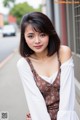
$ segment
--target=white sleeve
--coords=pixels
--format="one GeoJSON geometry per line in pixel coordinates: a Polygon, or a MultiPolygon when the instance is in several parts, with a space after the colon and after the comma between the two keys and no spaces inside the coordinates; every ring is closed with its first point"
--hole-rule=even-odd
{"type": "Polygon", "coordinates": [[[17,67],[20,75],[24,90],[27,102],[31,116],[32,120],[51,120],[48,112],[46,106],[45,102],[42,95],[39,90],[38,87],[37,87],[33,77],[33,75],[31,71],[30,67],[26,60],[23,58],[21,58],[17,63],[17,67]]]}
{"type": "Polygon", "coordinates": [[[74,76],[74,65],[72,57],[71,59],[68,60],[70,61],[66,61],[68,62],[62,64],[61,68],[61,72],[60,87],[60,97],[59,110],[57,116],[57,120],[79,120],[77,115],[75,111],[74,112],[75,97],[75,91],[74,76]]]}

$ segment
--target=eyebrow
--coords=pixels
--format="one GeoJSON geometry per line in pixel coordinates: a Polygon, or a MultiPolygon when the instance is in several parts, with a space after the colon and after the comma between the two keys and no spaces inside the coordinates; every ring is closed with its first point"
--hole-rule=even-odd
{"type": "Polygon", "coordinates": [[[27,33],[27,35],[31,35],[35,33],[27,33]]]}

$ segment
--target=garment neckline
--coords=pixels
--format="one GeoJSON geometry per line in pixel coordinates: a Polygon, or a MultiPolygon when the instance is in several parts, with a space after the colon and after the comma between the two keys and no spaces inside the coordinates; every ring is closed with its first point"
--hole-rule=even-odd
{"type": "Polygon", "coordinates": [[[59,72],[58,71],[58,70],[55,72],[49,77],[45,75],[39,75],[40,77],[50,79],[59,72]]]}
{"type": "MultiPolygon", "coordinates": [[[[52,84],[47,81],[40,76],[35,69],[33,65],[31,59],[30,61],[29,57],[26,58],[31,68],[31,70],[33,74],[33,77],[34,75],[39,77],[40,79],[44,81],[48,84],[52,86],[55,82],[58,76],[61,71],[61,67],[60,69],[61,63],[59,59],[59,55],[58,57],[58,71],[54,81],[52,84]]],[[[51,74],[50,78],[52,76],[51,74]]],[[[45,76],[45,75],[44,74],[44,76],[45,76]]]]}

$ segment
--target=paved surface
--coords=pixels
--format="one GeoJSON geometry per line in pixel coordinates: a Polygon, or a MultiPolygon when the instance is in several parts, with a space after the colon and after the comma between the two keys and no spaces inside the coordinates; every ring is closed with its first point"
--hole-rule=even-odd
{"type": "MultiPolygon", "coordinates": [[[[28,109],[24,93],[22,85],[17,69],[16,64],[18,60],[20,57],[17,51],[14,51],[14,53],[9,58],[5,60],[6,61],[2,63],[0,70],[0,112],[3,111],[8,111],[9,113],[9,120],[26,120],[26,113],[28,110],[28,109]]],[[[80,104],[76,100],[75,108],[80,119],[80,104]]],[[[80,94],[78,90],[77,89],[78,96],[80,94]]],[[[79,100],[79,96],[77,98],[77,100],[79,100]]]]}
{"type": "Polygon", "coordinates": [[[9,113],[9,120],[26,120],[26,112],[28,111],[27,104],[25,98],[24,92],[23,89],[22,84],[19,77],[16,65],[17,62],[20,57],[17,53],[16,55],[14,51],[14,53],[11,57],[10,56],[8,60],[6,59],[7,61],[2,64],[2,67],[0,69],[0,112],[3,111],[8,111],[9,113]]]}

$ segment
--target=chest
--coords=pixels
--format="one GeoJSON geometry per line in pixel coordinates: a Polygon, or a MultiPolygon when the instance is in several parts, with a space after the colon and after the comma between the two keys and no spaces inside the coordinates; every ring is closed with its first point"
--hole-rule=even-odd
{"type": "Polygon", "coordinates": [[[50,77],[51,76],[56,72],[57,72],[59,68],[59,64],[57,60],[53,61],[51,61],[36,63],[38,62],[32,62],[33,66],[35,70],[39,75],[44,76],[50,77]]]}

